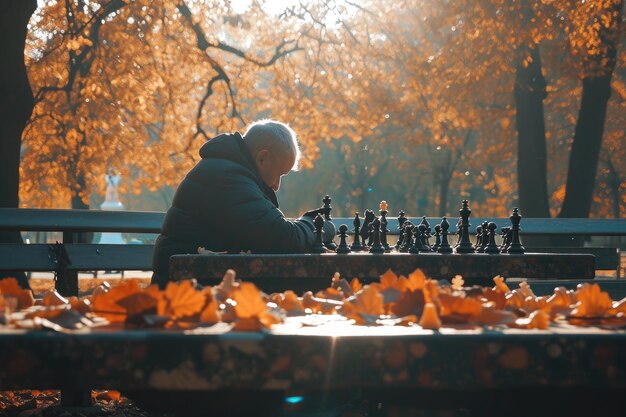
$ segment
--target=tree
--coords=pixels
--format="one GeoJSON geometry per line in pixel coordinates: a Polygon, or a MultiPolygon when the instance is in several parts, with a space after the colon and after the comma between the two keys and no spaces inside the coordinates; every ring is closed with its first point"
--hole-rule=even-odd
{"type": "MultiPolygon", "coordinates": [[[[0,166],[0,207],[17,208],[19,203],[18,195],[21,134],[30,116],[33,106],[33,97],[28,80],[24,62],[24,48],[27,32],[28,22],[37,5],[36,0],[26,0],[22,1],[5,1],[0,4],[0,154],[4,156],[0,166]]],[[[19,232],[0,232],[0,242],[21,243],[22,239],[19,232]]],[[[29,288],[25,276],[22,272],[17,277],[23,287],[29,288]]]]}

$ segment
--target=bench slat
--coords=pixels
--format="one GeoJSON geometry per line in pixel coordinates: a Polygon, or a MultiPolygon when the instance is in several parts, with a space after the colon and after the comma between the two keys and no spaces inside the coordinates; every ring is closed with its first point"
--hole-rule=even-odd
{"type": "Polygon", "coordinates": [[[0,244],[0,270],[53,271],[58,268],[58,264],[54,259],[53,253],[49,244],[0,244]]]}
{"type": "Polygon", "coordinates": [[[66,267],[69,270],[75,270],[79,271],[90,270],[152,270],[152,256],[154,245],[114,244],[67,244],[66,248],[72,263],[66,267]]]}

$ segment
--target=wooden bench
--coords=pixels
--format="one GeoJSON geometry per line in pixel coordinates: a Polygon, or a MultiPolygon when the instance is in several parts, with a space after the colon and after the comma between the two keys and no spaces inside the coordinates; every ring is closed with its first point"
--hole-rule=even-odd
{"type": "MultiPolygon", "coordinates": [[[[87,243],[76,243],[76,233],[87,232],[159,233],[164,216],[162,212],[72,210],[48,209],[14,209],[0,208],[0,231],[45,231],[62,232],[62,240],[58,244],[44,244],[40,243],[27,245],[7,244],[0,245],[0,270],[29,271],[52,271],[57,273],[56,287],[64,295],[78,294],[78,271],[109,270],[151,270],[153,245],[103,245],[87,243]]],[[[526,236],[626,236],[626,219],[525,219],[521,221],[522,239],[526,236]]],[[[587,253],[595,256],[596,270],[617,270],[619,278],[620,263],[619,248],[602,248],[580,247],[576,248],[527,248],[542,253],[587,253]]],[[[471,218],[470,223],[474,225],[493,220],[499,227],[510,225],[509,219],[493,219],[471,218]]],[[[388,228],[393,236],[398,234],[397,219],[389,217],[388,228]]],[[[352,228],[352,218],[333,218],[335,225],[345,224],[352,228]]],[[[428,220],[433,228],[442,219],[429,217],[428,220]]],[[[408,218],[416,225],[422,218],[408,218]]]]}

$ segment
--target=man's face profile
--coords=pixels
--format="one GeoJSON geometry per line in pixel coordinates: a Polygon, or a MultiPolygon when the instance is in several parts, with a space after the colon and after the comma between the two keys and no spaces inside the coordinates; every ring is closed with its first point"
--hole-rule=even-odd
{"type": "Polygon", "coordinates": [[[257,154],[255,160],[257,168],[262,178],[266,185],[276,192],[280,189],[281,182],[281,178],[289,173],[295,164],[295,156],[289,152],[281,152],[276,150],[262,149],[257,154]]]}

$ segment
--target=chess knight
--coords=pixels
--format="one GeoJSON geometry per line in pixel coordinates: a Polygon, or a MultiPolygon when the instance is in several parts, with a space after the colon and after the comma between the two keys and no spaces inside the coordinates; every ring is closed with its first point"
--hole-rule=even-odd
{"type": "MultiPolygon", "coordinates": [[[[187,174],[178,187],[164,221],[154,249],[152,282],[163,288],[169,279],[169,257],[175,254],[196,254],[199,247],[215,252],[238,253],[242,251],[250,251],[254,253],[300,253],[309,252],[315,241],[314,217],[318,214],[328,214],[329,207],[321,207],[303,214],[298,220],[288,220],[280,210],[276,194],[280,187],[282,177],[298,167],[300,152],[295,132],[286,124],[271,120],[261,120],[250,125],[243,136],[239,133],[222,134],[206,142],[200,149],[201,160],[187,174]]],[[[322,226],[325,243],[332,241],[335,235],[335,228],[328,215],[322,226]]]]}

